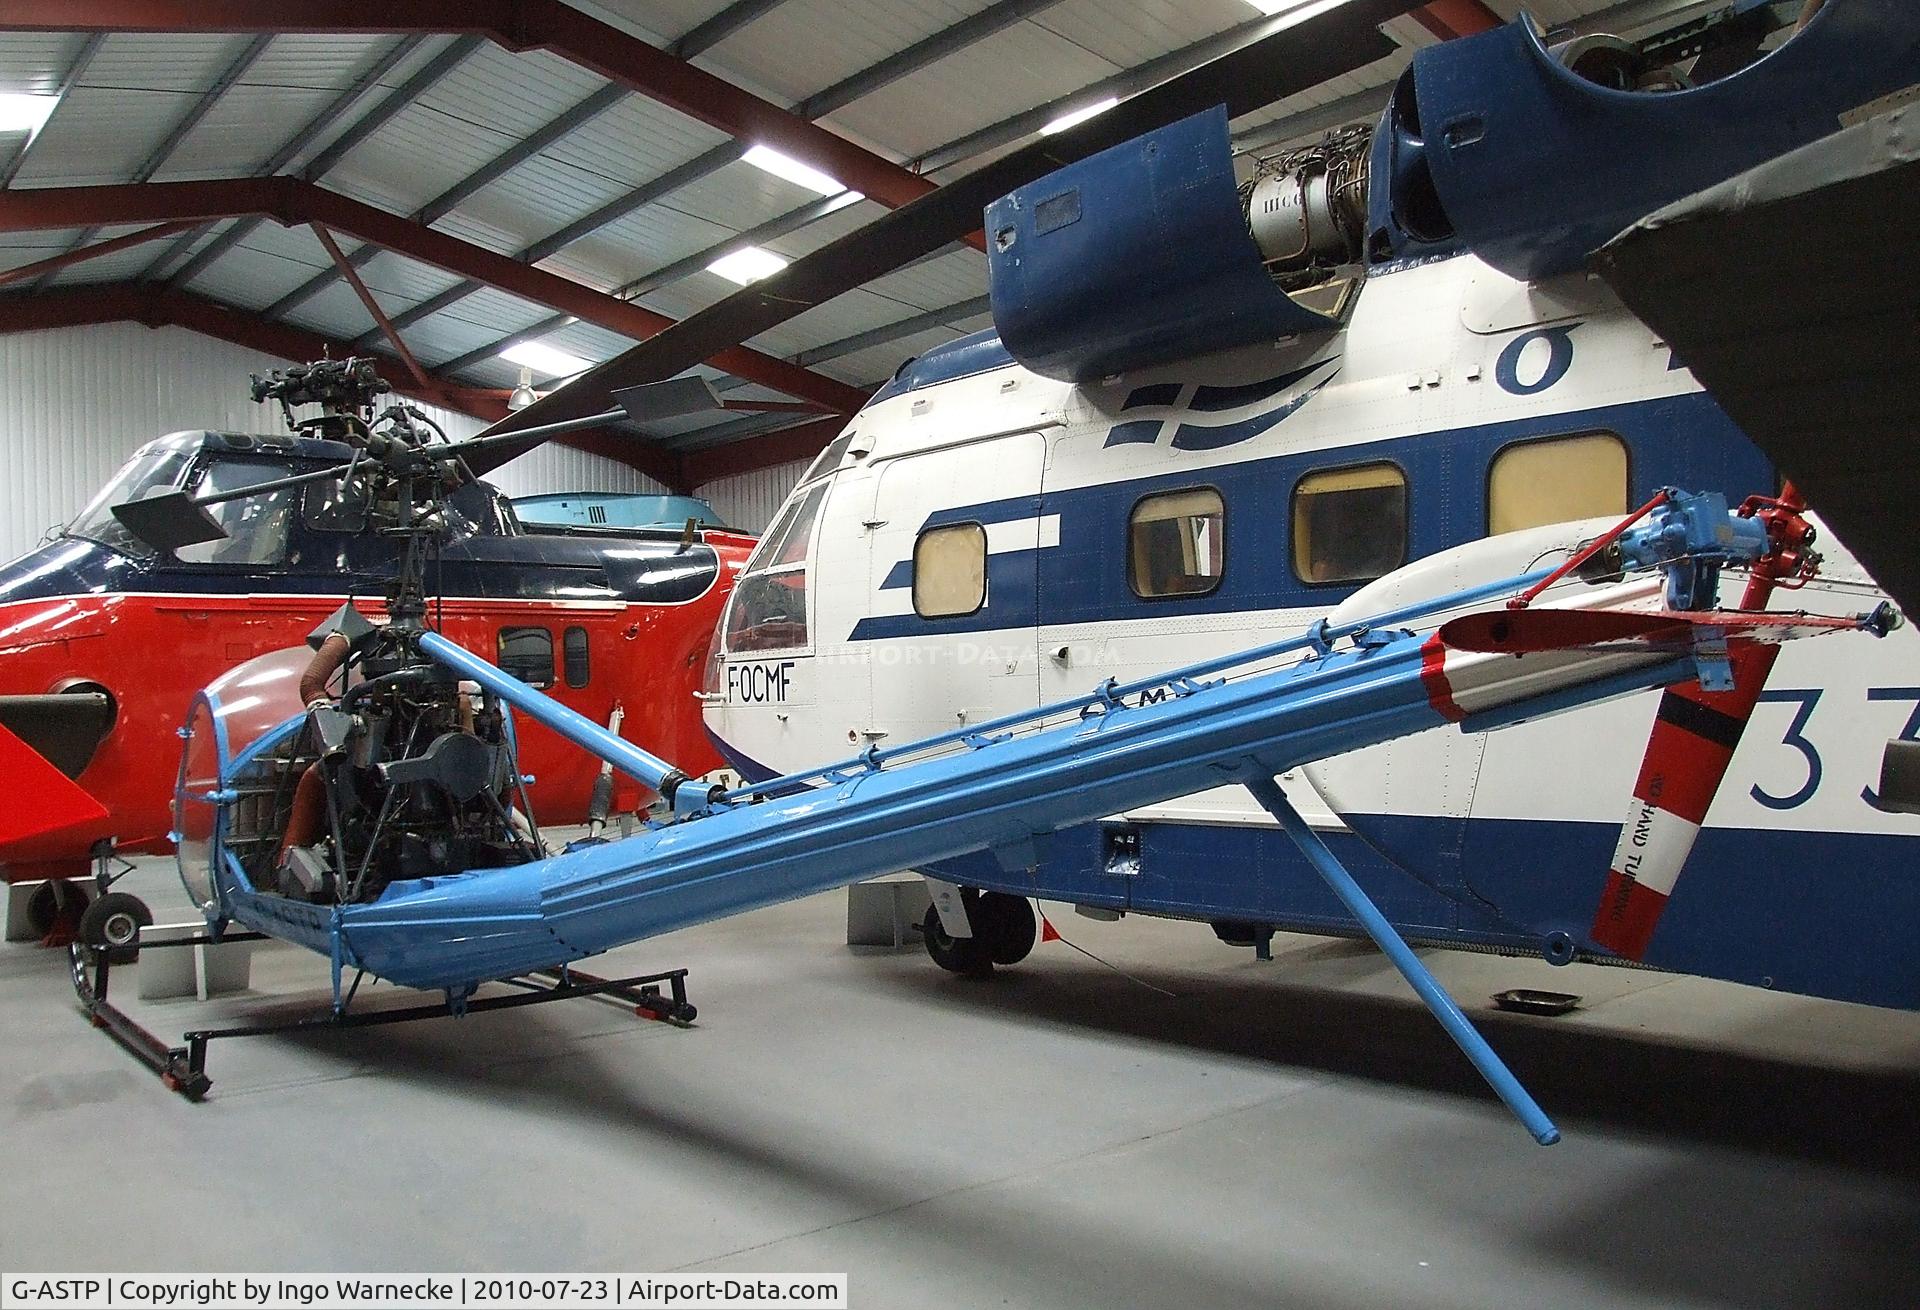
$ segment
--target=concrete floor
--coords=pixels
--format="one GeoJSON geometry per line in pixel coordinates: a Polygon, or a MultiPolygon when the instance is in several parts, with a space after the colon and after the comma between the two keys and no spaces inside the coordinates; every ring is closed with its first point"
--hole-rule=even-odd
{"type": "MultiPolygon", "coordinates": [[[[1650,974],[1441,953],[1428,956],[1560,1121],[1567,1141],[1543,1151],[1488,1096],[1383,960],[1357,943],[1282,939],[1272,964],[1215,943],[1204,927],[1138,919],[1099,925],[1055,911],[1066,935],[1175,997],[1162,996],[1056,943],[986,983],[940,974],[920,952],[855,952],[844,945],[844,896],[835,893],[624,949],[599,968],[690,966],[700,1025],[679,1031],[592,1001],[342,1035],[250,1040],[214,1047],[210,1100],[184,1104],[78,1017],[60,955],[21,945],[0,949],[0,1099],[9,1167],[0,1196],[0,1268],[153,1270],[848,1270],[855,1307],[1087,1306],[1911,1306],[1920,1302],[1920,1018],[1650,974]],[[1493,1015],[1483,998],[1511,985],[1582,992],[1586,1008],[1560,1020],[1493,1015]]],[[[250,998],[131,1006],[162,1033],[321,994],[320,959],[278,947],[259,955],[250,998]]],[[[163,866],[140,870],[127,885],[178,906],[163,866]]]]}

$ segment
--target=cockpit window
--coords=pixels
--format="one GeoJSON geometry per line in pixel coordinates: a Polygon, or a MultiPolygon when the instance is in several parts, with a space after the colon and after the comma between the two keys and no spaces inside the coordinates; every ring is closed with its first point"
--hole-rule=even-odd
{"type": "Polygon", "coordinates": [[[828,488],[824,482],[790,504],[755,551],[736,587],[729,607],[726,628],[726,648],[729,652],[760,651],[801,647],[807,645],[807,561],[813,534],[828,488]]]}
{"type": "MultiPolygon", "coordinates": [[[[296,486],[207,506],[207,510],[226,532],[227,538],[180,548],[175,554],[182,563],[240,565],[278,564],[284,560],[287,550],[288,527],[302,490],[296,486]]],[[[234,491],[287,476],[296,471],[288,462],[256,459],[228,460],[211,463],[189,489],[197,496],[234,491]]]]}
{"type": "Polygon", "coordinates": [[[804,483],[838,468],[853,440],[856,429],[850,428],[831,442],[822,450],[801,480],[804,483]]]}
{"type": "Polygon", "coordinates": [[[65,535],[90,539],[121,553],[143,557],[153,555],[153,550],[133,536],[111,513],[112,506],[133,499],[138,499],[154,488],[170,488],[177,485],[191,458],[191,452],[174,449],[142,451],[129,460],[114,477],[66,527],[65,535]]]}
{"type": "Polygon", "coordinates": [[[302,518],[307,527],[323,532],[362,533],[369,527],[372,490],[368,474],[356,471],[351,478],[325,479],[306,485],[303,492],[302,518]]]}

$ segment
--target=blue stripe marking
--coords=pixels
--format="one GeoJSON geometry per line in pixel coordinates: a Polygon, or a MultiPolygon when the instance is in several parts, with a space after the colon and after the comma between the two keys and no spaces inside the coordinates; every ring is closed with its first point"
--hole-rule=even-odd
{"type": "MultiPolygon", "coordinates": [[[[1724,491],[1736,499],[1775,484],[1772,467],[1707,395],[1694,394],[1392,439],[1332,450],[1291,454],[944,509],[930,516],[922,528],[963,521],[991,522],[1058,514],[1060,545],[1041,551],[1019,551],[990,556],[988,604],[971,616],[927,621],[911,614],[863,618],[852,630],[850,640],[877,640],[912,635],[1023,629],[1039,624],[1124,621],[1141,617],[1330,608],[1358,588],[1351,584],[1309,585],[1294,574],[1285,515],[1295,485],[1307,472],[1362,460],[1390,460],[1404,469],[1410,485],[1408,558],[1419,558],[1481,536],[1486,526],[1486,473],[1497,451],[1518,441],[1604,430],[1620,434],[1630,450],[1630,504],[1669,484],[1724,491]],[[1205,596],[1141,600],[1127,581],[1127,520],[1143,496],[1205,484],[1218,487],[1226,503],[1226,569],[1220,588],[1205,596]]],[[[911,563],[890,567],[888,585],[910,585],[911,563]]]]}
{"type": "MultiPolygon", "coordinates": [[[[1903,1009],[1920,1009],[1920,938],[1908,929],[1920,914],[1920,837],[1711,828],[1704,830],[1654,939],[1649,961],[1660,967],[1780,990],[1903,1009]],[[1807,869],[1818,866],[1819,895],[1808,899],[1807,869]]],[[[1618,832],[1618,824],[1543,820],[1472,820],[1359,815],[1348,821],[1410,861],[1404,869],[1354,834],[1328,834],[1327,841],[1400,931],[1412,937],[1539,952],[1550,932],[1567,931],[1585,942],[1618,832]]],[[[1103,869],[1102,824],[1071,828],[1041,839],[1037,874],[1007,873],[989,857],[970,857],[934,866],[939,875],[983,889],[1203,920],[1240,920],[1311,932],[1356,933],[1358,928],[1282,833],[1268,828],[1147,822],[1140,826],[1139,875],[1119,877],[1103,869]]]]}

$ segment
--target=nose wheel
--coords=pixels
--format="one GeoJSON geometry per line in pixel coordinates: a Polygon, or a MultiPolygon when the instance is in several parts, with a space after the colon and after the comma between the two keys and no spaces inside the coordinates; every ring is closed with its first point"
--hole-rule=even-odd
{"type": "Polygon", "coordinates": [[[137,957],[140,931],[153,924],[153,915],[148,906],[136,896],[120,892],[107,892],[88,906],[79,921],[79,939],[85,945],[108,953],[113,963],[128,963],[137,957]]]}
{"type": "Polygon", "coordinates": [[[974,935],[956,938],[948,933],[936,908],[930,907],[920,927],[930,956],[939,967],[950,972],[977,977],[990,975],[995,965],[1016,965],[1029,955],[1037,940],[1038,922],[1031,903],[1026,897],[963,888],[961,899],[974,935]]]}

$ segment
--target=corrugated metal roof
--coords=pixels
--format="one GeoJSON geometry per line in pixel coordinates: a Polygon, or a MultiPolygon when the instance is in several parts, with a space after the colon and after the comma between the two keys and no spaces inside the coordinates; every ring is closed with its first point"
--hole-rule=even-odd
{"type": "Polygon", "coordinates": [[[914,157],[1120,71],[1116,65],[1056,34],[1029,22],[1004,31],[949,57],[830,116],[826,122],[892,145],[904,156],[914,157]]]}
{"type": "Polygon", "coordinates": [[[986,7],[987,0],[787,0],[714,49],[711,61],[793,102],[830,86],[986,7]]]}
{"type": "Polygon", "coordinates": [[[73,35],[61,33],[18,33],[0,41],[0,88],[10,92],[34,94],[50,94],[57,91],[82,41],[73,35]]]}
{"type": "MultiPolygon", "coordinates": [[[[837,109],[821,123],[892,159],[919,157],[1076,92],[1092,97],[1111,78],[1259,17],[1247,0],[1056,0],[837,109]]],[[[413,214],[606,86],[592,72],[540,50],[517,54],[483,43],[338,159],[321,184],[394,213],[413,214]]],[[[635,191],[727,144],[723,132],[631,92],[467,196],[435,226],[484,248],[513,255],[599,211],[616,212],[635,191]]],[[[106,37],[18,171],[18,187],[121,182],[133,175],[247,46],[244,36],[116,35],[106,37]]],[[[644,284],[643,304],[677,319],[698,311],[735,289],[692,259],[815,202],[815,193],[737,160],[689,180],[546,256],[541,267],[603,291],[644,284]],[[652,275],[685,262],[690,271],[657,286],[652,275]]],[[[784,0],[696,54],[698,66],[781,104],[795,104],[988,10],[993,0],[784,0]]],[[[161,164],[158,179],[249,175],[288,145],[394,43],[392,36],[304,35],[276,37],[161,164]]],[[[828,376],[867,385],[888,376],[900,360],[985,322],[980,314],[890,337],[886,329],[970,305],[987,290],[985,257],[967,248],[908,266],[762,335],[755,346],[783,356],[828,349],[813,367],[828,376]]],[[[193,280],[194,291],[252,309],[265,308],[331,265],[310,232],[260,222],[193,280]]],[[[405,337],[426,363],[469,355],[554,316],[552,309],[485,288],[409,325],[405,337]]],[[[1405,49],[1393,57],[1236,122],[1283,141],[1287,119],[1331,104],[1354,105],[1382,96],[1415,47],[1435,39],[1413,19],[1387,27],[1405,49]]],[[[622,29],[667,47],[728,7],[726,0],[574,0],[622,29]]],[[[82,42],[64,34],[0,35],[0,90],[47,91],[66,78],[82,42]]],[[[386,312],[398,314],[454,286],[457,276],[392,254],[378,254],[361,271],[386,312]]],[[[294,155],[295,168],[318,155],[455,38],[429,38],[294,155]]],[[[368,331],[368,314],[346,284],[336,281],[293,309],[294,321],[350,339],[368,331]]],[[[867,201],[764,241],[782,257],[799,258],[883,212],[867,201]]],[[[70,268],[61,283],[131,280],[147,269],[162,247],[150,244],[70,268]]],[[[68,248],[81,232],[0,235],[0,268],[16,267],[68,248]]],[[[551,344],[597,361],[618,352],[628,340],[588,322],[550,333],[551,344]]],[[[1609,0],[1523,0],[1544,23],[1557,24],[1604,9],[1609,0]]],[[[479,383],[510,384],[518,370],[487,357],[467,371],[479,383]]],[[[687,433],[739,417],[727,413],[673,425],[687,433]]],[[[1492,0],[1509,17],[1522,0],[1492,0]]],[[[197,251],[221,229],[215,224],[198,236],[197,251]]]]}

